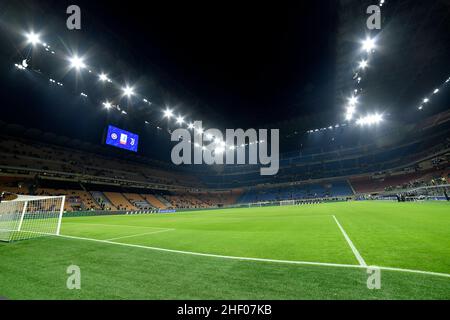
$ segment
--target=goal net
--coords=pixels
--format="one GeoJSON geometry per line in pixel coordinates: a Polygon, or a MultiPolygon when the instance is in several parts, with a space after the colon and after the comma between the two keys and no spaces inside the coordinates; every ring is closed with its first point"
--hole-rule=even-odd
{"type": "Polygon", "coordinates": [[[257,207],[270,206],[274,203],[270,202],[266,201],[267,202],[262,202],[248,203],[248,207],[257,207]]]}
{"type": "Polygon", "coordinates": [[[284,200],[280,201],[280,206],[290,206],[295,205],[295,200],[284,200]]]}
{"type": "Polygon", "coordinates": [[[0,241],[4,241],[8,242],[33,238],[49,235],[59,235],[65,199],[65,196],[17,196],[17,198],[9,201],[2,201],[0,204],[0,241]]]}

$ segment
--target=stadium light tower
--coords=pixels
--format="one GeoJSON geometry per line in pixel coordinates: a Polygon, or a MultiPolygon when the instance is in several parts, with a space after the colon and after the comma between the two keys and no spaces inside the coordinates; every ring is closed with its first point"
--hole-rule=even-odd
{"type": "Polygon", "coordinates": [[[27,40],[27,42],[32,44],[33,46],[37,44],[41,43],[39,35],[33,32],[29,32],[31,33],[26,34],[27,40]]]}
{"type": "Polygon", "coordinates": [[[75,55],[76,56],[71,57],[69,61],[70,61],[70,67],[78,70],[86,67],[85,63],[84,63],[83,59],[75,55]]]}

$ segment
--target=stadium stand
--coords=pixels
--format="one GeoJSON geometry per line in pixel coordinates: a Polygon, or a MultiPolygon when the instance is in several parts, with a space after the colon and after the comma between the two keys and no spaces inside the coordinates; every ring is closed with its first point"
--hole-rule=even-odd
{"type": "Polygon", "coordinates": [[[120,193],[112,192],[104,192],[104,194],[110,201],[118,210],[127,211],[134,211],[139,210],[127,200],[125,196],[120,193]]]}
{"type": "Polygon", "coordinates": [[[167,207],[164,203],[159,200],[155,195],[151,194],[141,194],[142,197],[150,204],[155,208],[162,209],[166,209],[167,207]]]}
{"type": "Polygon", "coordinates": [[[436,183],[444,180],[448,182],[448,175],[450,147],[450,124],[447,112],[427,118],[412,128],[387,128],[378,134],[377,143],[369,136],[356,143],[346,136],[340,144],[317,146],[313,144],[305,146],[299,150],[280,155],[280,170],[276,176],[261,176],[257,165],[238,165],[213,168],[204,165],[192,166],[188,170],[167,163],[163,164],[143,157],[129,156],[125,158],[111,156],[101,149],[84,150],[82,143],[73,148],[66,142],[62,147],[57,141],[67,141],[59,137],[38,142],[30,138],[31,134],[25,128],[22,135],[17,135],[18,127],[11,131],[4,127],[0,135],[0,186],[2,190],[20,194],[43,194],[54,195],[63,194],[67,196],[65,209],[69,211],[95,210],[124,211],[177,208],[206,208],[264,201],[345,197],[368,193],[374,193],[436,183]]]}
{"type": "Polygon", "coordinates": [[[154,207],[141,196],[142,195],[131,193],[124,193],[123,196],[135,207],[142,210],[147,210],[154,209],[154,207]]]}

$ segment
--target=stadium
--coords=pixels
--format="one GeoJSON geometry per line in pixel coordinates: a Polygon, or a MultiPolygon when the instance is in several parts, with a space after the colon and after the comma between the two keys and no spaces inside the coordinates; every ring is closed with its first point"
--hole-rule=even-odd
{"type": "Polygon", "coordinates": [[[135,3],[133,16],[123,16],[121,5],[107,7],[100,1],[79,1],[82,29],[71,30],[65,21],[78,11],[65,12],[69,4],[58,1],[5,1],[0,3],[1,74],[0,161],[0,298],[10,300],[443,300],[450,300],[450,7],[449,1],[368,1],[344,0],[290,5],[280,8],[231,5],[221,10],[202,4],[183,4],[169,14],[170,5],[156,6],[147,20],[143,8],[135,3]],[[167,30],[158,27],[170,17],[175,21],[167,30]],[[234,24],[223,27],[231,16],[234,24]]]}

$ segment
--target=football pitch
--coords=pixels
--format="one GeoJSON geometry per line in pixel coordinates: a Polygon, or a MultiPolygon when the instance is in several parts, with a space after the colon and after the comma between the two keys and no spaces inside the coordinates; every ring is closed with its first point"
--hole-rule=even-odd
{"type": "Polygon", "coordinates": [[[326,203],[313,205],[228,209],[165,214],[100,216],[63,218],[61,235],[0,244],[0,296],[9,299],[335,299],[450,299],[450,205],[446,203],[403,203],[374,201],[368,202],[326,203]],[[69,276],[66,269],[71,265],[79,266],[81,274],[81,290],[69,290],[65,284],[69,276]],[[375,266],[380,270],[380,289],[368,289],[368,268],[373,271],[375,266]]]}

